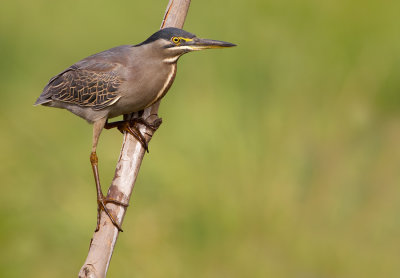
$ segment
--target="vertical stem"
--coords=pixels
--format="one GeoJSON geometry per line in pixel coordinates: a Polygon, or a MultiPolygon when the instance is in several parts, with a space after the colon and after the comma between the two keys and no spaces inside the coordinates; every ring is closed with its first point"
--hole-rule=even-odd
{"type": "MultiPolygon", "coordinates": [[[[115,175],[108,193],[108,197],[128,204],[145,152],[141,144],[134,139],[130,134],[125,133],[119,159],[116,168],[115,175]]],[[[79,273],[79,278],[105,278],[111,258],[119,233],[117,229],[111,222],[109,218],[102,211],[100,222],[100,230],[94,233],[86,260],[79,273]]],[[[190,5],[190,0],[170,0],[165,13],[161,28],[170,27],[182,28],[190,5]]],[[[117,221],[122,224],[127,208],[110,203],[106,206],[116,217],[117,221]]],[[[158,102],[146,109],[141,117],[150,121],[155,121],[159,120],[157,114],[160,102],[158,102]]],[[[146,140],[150,140],[154,132],[143,126],[139,130],[146,135],[146,140]]],[[[129,116],[139,116],[135,114],[129,116]]]]}

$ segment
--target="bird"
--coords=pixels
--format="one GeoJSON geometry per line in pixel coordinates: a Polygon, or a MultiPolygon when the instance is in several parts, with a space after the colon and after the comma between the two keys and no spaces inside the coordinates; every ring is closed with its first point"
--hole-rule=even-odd
{"type": "Polygon", "coordinates": [[[118,230],[122,231],[120,224],[106,207],[107,202],[127,207],[128,204],[103,196],[98,169],[98,158],[96,152],[98,141],[103,128],[109,129],[116,127],[122,132],[131,133],[143,146],[148,151],[147,143],[135,123],[139,123],[153,129],[158,127],[140,118],[127,121],[108,122],[109,119],[122,115],[141,111],[152,105],[165,96],[175,79],[178,59],[184,54],[191,52],[205,49],[224,48],[236,46],[232,43],[222,41],[199,38],[194,34],[178,28],[169,27],[159,30],[139,44],[118,46],[98,53],[83,59],[51,78],[34,104],[65,109],[93,124],[93,134],[90,160],[95,181],[97,196],[97,224],[95,232],[99,231],[100,221],[100,212],[104,211],[118,230]]]}

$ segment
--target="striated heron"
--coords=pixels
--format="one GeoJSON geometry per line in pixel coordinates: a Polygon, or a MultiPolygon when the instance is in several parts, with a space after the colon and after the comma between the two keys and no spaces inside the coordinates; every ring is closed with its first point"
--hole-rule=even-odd
{"type": "Polygon", "coordinates": [[[66,109],[93,124],[93,141],[90,159],[96,183],[98,211],[96,231],[99,230],[100,213],[103,209],[117,229],[122,231],[115,218],[106,207],[107,202],[124,206],[128,205],[119,201],[104,197],[100,186],[96,149],[99,137],[103,128],[107,129],[117,127],[121,132],[126,131],[133,135],[148,152],[147,142],[135,124],[140,123],[155,129],[159,123],[150,123],[140,118],[127,121],[120,121],[108,123],[109,118],[141,111],[158,101],[166,94],[173,82],[176,74],[176,65],[179,57],[186,53],[198,50],[231,47],[236,45],[226,42],[198,38],[193,34],[177,28],[165,28],[155,33],[142,43],[135,45],[123,45],[90,56],[76,63],[52,78],[50,80],[37,100],[34,104],[66,109]]]}

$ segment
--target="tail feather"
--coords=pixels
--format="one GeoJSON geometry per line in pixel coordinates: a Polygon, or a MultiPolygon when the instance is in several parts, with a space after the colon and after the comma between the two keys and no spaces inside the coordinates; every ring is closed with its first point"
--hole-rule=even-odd
{"type": "Polygon", "coordinates": [[[40,105],[48,103],[52,101],[51,97],[51,93],[49,93],[49,84],[50,84],[52,80],[50,80],[50,81],[43,90],[42,94],[40,95],[34,104],[34,106],[40,105]]]}
{"type": "Polygon", "coordinates": [[[62,77],[63,74],[69,71],[75,70],[77,67],[74,65],[73,65],[62,72],[55,76],[51,78],[43,90],[42,94],[39,97],[34,104],[34,106],[41,105],[48,103],[52,101],[52,97],[53,93],[50,89],[51,85],[60,77],[62,77]]]}
{"type": "Polygon", "coordinates": [[[34,104],[34,106],[41,105],[51,102],[51,99],[45,98],[43,98],[39,97],[34,104]]]}

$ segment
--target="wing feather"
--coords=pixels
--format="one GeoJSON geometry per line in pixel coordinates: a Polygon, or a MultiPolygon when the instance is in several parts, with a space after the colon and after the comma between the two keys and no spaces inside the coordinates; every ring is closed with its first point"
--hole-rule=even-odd
{"type": "Polygon", "coordinates": [[[44,89],[36,104],[44,104],[53,100],[64,102],[86,107],[90,107],[96,110],[99,110],[115,103],[120,97],[118,93],[119,88],[124,79],[120,77],[116,70],[118,64],[109,65],[99,64],[94,64],[89,67],[79,68],[76,65],[72,66],[58,75],[52,78],[44,89]],[[96,68],[101,68],[100,72],[96,68]]]}
{"type": "Polygon", "coordinates": [[[132,46],[128,45],[124,45],[107,50],[93,55],[84,59],[73,65],[51,79],[34,105],[45,104],[49,104],[53,101],[57,101],[74,104],[79,106],[90,107],[95,110],[99,110],[109,106],[118,101],[120,97],[119,90],[121,85],[125,80],[121,73],[126,65],[127,57],[129,56],[132,46]]]}

